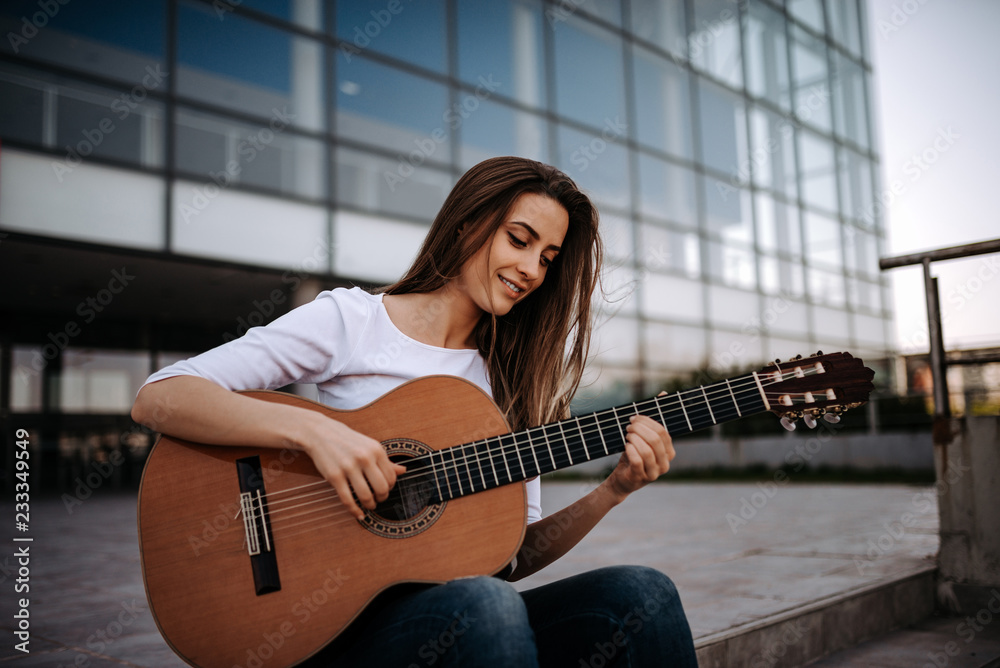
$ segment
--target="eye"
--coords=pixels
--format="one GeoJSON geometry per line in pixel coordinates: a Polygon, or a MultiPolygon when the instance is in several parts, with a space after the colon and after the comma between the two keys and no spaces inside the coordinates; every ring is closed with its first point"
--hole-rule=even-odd
{"type": "Polygon", "coordinates": [[[527,242],[521,239],[512,233],[508,231],[508,236],[512,244],[519,248],[524,248],[527,246],[527,242]]]}

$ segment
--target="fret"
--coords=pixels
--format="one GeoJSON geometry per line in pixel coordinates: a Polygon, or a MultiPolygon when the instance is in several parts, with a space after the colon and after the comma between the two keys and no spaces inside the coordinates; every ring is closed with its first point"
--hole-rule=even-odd
{"type": "Polygon", "coordinates": [[[440,470],[434,463],[434,455],[437,452],[431,452],[429,458],[432,474],[437,492],[436,498],[439,502],[444,500],[438,476],[440,470]]]}
{"type": "Polygon", "coordinates": [[[541,427],[541,429],[543,438],[545,442],[547,452],[549,456],[550,466],[549,471],[553,471],[559,468],[556,462],[545,426],[541,427]]]}
{"type": "Polygon", "coordinates": [[[720,424],[726,422],[736,419],[739,415],[734,410],[730,396],[725,386],[725,383],[720,382],[708,387],[707,392],[708,401],[716,422],[720,424]]]}
{"type": "Polygon", "coordinates": [[[667,421],[663,415],[659,396],[653,398],[654,404],[656,408],[659,415],[661,424],[669,429],[667,421]]]}
{"type": "Polygon", "coordinates": [[[707,393],[703,385],[700,388],[704,397],[706,405],[708,409],[710,417],[714,425],[718,423],[717,422],[711,407],[707,393]]]}
{"type": "Polygon", "coordinates": [[[472,472],[469,454],[467,452],[467,446],[462,445],[459,452],[461,458],[464,462],[467,474],[467,482],[470,489],[470,493],[475,492],[475,483],[472,472]]]}
{"type": "Polygon", "coordinates": [[[591,415],[597,427],[597,432],[600,438],[603,448],[605,456],[606,455],[610,454],[601,426],[599,419],[596,413],[591,415]]]}
{"type": "Polygon", "coordinates": [[[569,465],[571,466],[575,463],[572,456],[569,445],[569,440],[565,433],[563,426],[563,421],[561,421],[556,424],[558,424],[563,442],[566,452],[569,465]]]}
{"type": "Polygon", "coordinates": [[[684,405],[681,391],[676,394],[687,425],[689,431],[694,431],[690,420],[687,412],[684,405]]]}
{"type": "Polygon", "coordinates": [[[447,450],[451,454],[452,462],[452,470],[454,470],[456,483],[458,487],[459,496],[465,495],[462,485],[460,471],[455,455],[456,448],[452,447],[447,450]]]}
{"type": "Polygon", "coordinates": [[[528,477],[521,454],[520,449],[517,443],[516,437],[516,433],[512,433],[511,438],[513,445],[513,450],[517,458],[518,463],[521,470],[521,475],[520,479],[522,480],[528,477]]]}
{"type": "Polygon", "coordinates": [[[736,409],[738,418],[743,416],[740,410],[739,404],[737,401],[731,385],[728,378],[725,381],[734,405],[736,409]]]}
{"type": "MultiPolygon", "coordinates": [[[[490,439],[488,438],[483,440],[483,443],[486,449],[485,456],[493,475],[495,486],[499,486],[500,484],[495,464],[494,465],[492,449],[490,445],[490,439]]],[[[484,479],[484,488],[487,487],[485,477],[484,479]]]]}
{"type": "MultiPolygon", "coordinates": [[[[523,479],[518,472],[518,466],[520,459],[512,434],[504,434],[499,437],[500,446],[503,454],[503,458],[508,470],[508,478],[507,482],[523,479]]],[[[523,475],[523,469],[520,474],[523,475]]]]}
{"type": "Polygon", "coordinates": [[[532,439],[531,433],[531,429],[529,429],[524,432],[527,438],[528,442],[528,448],[531,453],[535,468],[536,474],[541,472],[541,466],[540,468],[534,445],[532,439]]]}
{"type": "Polygon", "coordinates": [[[448,474],[448,469],[445,464],[444,457],[444,451],[438,450],[434,454],[440,456],[441,464],[439,471],[444,474],[445,478],[444,479],[448,489],[448,499],[455,498],[451,485],[450,478],[448,474]]]}
{"type": "Polygon", "coordinates": [[[626,435],[625,430],[622,426],[620,418],[618,417],[617,410],[613,407],[611,410],[614,421],[619,431],[623,444],[626,440],[626,435]]]}
{"type": "Polygon", "coordinates": [[[757,372],[753,372],[752,375],[755,381],[761,397],[767,410],[770,410],[770,405],[768,401],[765,393],[762,386],[759,378],[757,372]]]}
{"type": "Polygon", "coordinates": [[[588,461],[591,459],[589,447],[587,447],[586,438],[583,431],[582,426],[580,423],[579,417],[575,417],[574,419],[576,423],[578,432],[579,432],[584,452],[588,461]]]}
{"type": "MultiPolygon", "coordinates": [[[[497,454],[500,455],[500,461],[502,461],[504,470],[507,474],[507,478],[501,484],[506,484],[514,480],[514,476],[510,475],[510,465],[507,461],[507,449],[503,447],[503,436],[497,436],[497,454]]],[[[496,467],[496,463],[492,466],[496,467]]]]}
{"type": "Polygon", "coordinates": [[[478,472],[480,492],[486,489],[485,478],[482,471],[477,444],[477,442],[470,445],[471,453],[466,455],[466,460],[468,465],[470,477],[470,485],[474,492],[476,489],[476,476],[478,472]]]}

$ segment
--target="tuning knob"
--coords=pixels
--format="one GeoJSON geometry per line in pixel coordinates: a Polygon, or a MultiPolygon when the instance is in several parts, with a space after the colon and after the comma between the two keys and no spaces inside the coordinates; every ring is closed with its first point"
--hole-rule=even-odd
{"type": "Polygon", "coordinates": [[[810,429],[815,429],[817,425],[816,419],[813,415],[806,413],[802,418],[805,425],[810,429]]]}
{"type": "Polygon", "coordinates": [[[788,431],[795,431],[796,427],[796,423],[795,419],[785,416],[780,419],[780,423],[782,427],[788,431]]]}
{"type": "Polygon", "coordinates": [[[824,414],[823,419],[830,423],[836,424],[841,421],[841,416],[836,413],[831,413],[827,412],[829,413],[824,414]]]}

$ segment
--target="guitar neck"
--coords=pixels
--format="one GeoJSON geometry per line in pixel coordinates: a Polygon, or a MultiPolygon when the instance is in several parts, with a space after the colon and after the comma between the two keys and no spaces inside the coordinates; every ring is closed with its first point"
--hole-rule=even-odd
{"type": "Polygon", "coordinates": [[[624,451],[627,425],[634,414],[645,415],[662,424],[675,436],[692,432],[768,410],[756,373],[692,389],[614,407],[609,409],[548,424],[439,450],[429,456],[431,465],[428,472],[436,501],[442,501],[516,482],[624,451]]]}

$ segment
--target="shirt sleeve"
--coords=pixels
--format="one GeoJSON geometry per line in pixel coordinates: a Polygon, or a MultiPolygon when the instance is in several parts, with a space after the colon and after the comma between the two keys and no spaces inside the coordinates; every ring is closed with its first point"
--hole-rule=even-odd
{"type": "Polygon", "coordinates": [[[353,355],[371,321],[370,298],[359,289],[338,289],[321,293],[314,301],[296,308],[265,326],[252,328],[243,336],[189,359],[175,363],[151,375],[145,384],[180,375],[192,375],[202,377],[230,390],[275,389],[294,383],[319,383],[338,375],[353,355]]]}

